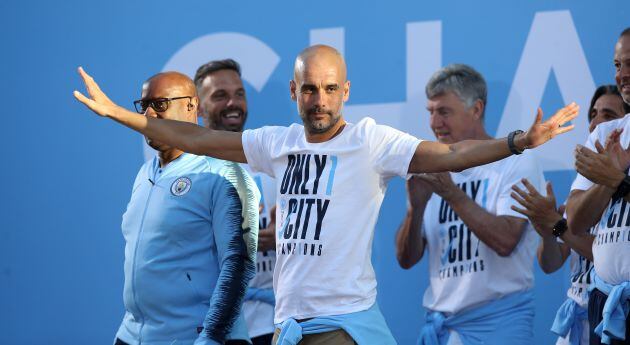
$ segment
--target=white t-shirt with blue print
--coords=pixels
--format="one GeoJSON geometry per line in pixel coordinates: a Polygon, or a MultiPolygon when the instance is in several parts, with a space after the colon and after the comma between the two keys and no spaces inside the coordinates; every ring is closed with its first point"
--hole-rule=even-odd
{"type": "MultiPolygon", "coordinates": [[[[630,280],[630,206],[624,198],[620,200],[611,200],[604,211],[599,222],[595,225],[593,248],[594,270],[601,279],[610,284],[619,284],[630,280]]],[[[626,115],[624,118],[599,124],[594,131],[590,134],[585,146],[591,150],[597,152],[594,144],[597,139],[603,146],[609,134],[616,128],[624,129],[620,137],[620,143],[625,149],[630,143],[630,116],[626,115]]],[[[587,190],[594,185],[590,180],[578,174],[570,190],[587,190]]]]}
{"type": "MultiPolygon", "coordinates": [[[[514,251],[508,257],[502,257],[481,241],[477,237],[439,195],[434,194],[429,201],[425,210],[423,221],[423,234],[427,241],[427,249],[429,253],[429,268],[430,284],[424,295],[423,304],[427,309],[448,314],[456,313],[497,299],[512,293],[527,290],[533,288],[533,260],[539,238],[529,223],[514,251]]],[[[512,156],[497,162],[451,174],[453,181],[471,198],[491,214],[503,216],[525,217],[509,208],[513,205],[520,206],[510,196],[512,184],[520,184],[521,178],[526,178],[540,191],[544,185],[544,178],[541,167],[530,151],[520,155],[512,156]]]]}
{"type": "Polygon", "coordinates": [[[371,253],[374,228],[389,180],[395,176],[406,177],[409,165],[420,140],[390,127],[378,125],[371,118],[365,118],[356,124],[347,124],[339,135],[324,143],[310,143],[306,141],[303,125],[294,124],[289,127],[267,127],[244,131],[242,142],[247,161],[252,171],[259,171],[276,178],[277,211],[276,228],[276,265],[274,273],[274,288],[276,295],[275,323],[280,323],[289,318],[300,319],[344,314],[366,310],[374,304],[376,299],[376,280],[371,261],[371,253]]]}

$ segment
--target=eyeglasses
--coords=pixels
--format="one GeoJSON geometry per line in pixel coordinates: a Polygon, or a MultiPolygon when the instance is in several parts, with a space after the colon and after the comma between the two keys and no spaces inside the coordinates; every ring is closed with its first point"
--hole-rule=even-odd
{"type": "Polygon", "coordinates": [[[192,96],[183,96],[179,97],[166,98],[146,99],[134,100],[134,106],[137,112],[143,115],[149,107],[150,107],[157,112],[163,112],[167,110],[171,101],[175,100],[188,98],[190,103],[191,99],[192,101],[192,96]]]}

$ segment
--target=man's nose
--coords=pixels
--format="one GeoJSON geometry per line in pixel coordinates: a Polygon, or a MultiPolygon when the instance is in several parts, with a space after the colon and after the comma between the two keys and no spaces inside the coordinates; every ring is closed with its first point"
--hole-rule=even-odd
{"type": "Polygon", "coordinates": [[[157,118],[159,117],[158,113],[150,106],[148,106],[145,112],[145,116],[147,116],[157,118]]]}
{"type": "Polygon", "coordinates": [[[314,106],[323,107],[325,107],[324,100],[324,95],[322,91],[320,90],[315,91],[317,92],[313,92],[313,93],[311,96],[311,100],[314,106]]]}
{"type": "Polygon", "coordinates": [[[430,126],[433,128],[438,128],[442,126],[443,124],[442,118],[439,116],[432,114],[430,116],[430,126]]]}

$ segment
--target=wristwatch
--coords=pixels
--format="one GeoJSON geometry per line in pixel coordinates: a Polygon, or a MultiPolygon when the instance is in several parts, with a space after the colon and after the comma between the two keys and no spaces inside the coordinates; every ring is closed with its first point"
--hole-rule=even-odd
{"type": "Polygon", "coordinates": [[[617,188],[615,192],[612,197],[613,200],[619,199],[625,197],[629,192],[630,194],[630,176],[626,175],[617,188]]]}
{"type": "Polygon", "coordinates": [[[552,234],[556,237],[560,237],[568,229],[567,220],[564,218],[563,218],[557,222],[554,226],[552,232],[552,234]]]}
{"type": "Polygon", "coordinates": [[[509,149],[513,154],[518,155],[523,153],[523,150],[519,150],[515,145],[514,143],[514,139],[517,134],[520,134],[524,132],[521,130],[516,130],[511,132],[510,132],[507,138],[507,141],[509,149]]]}

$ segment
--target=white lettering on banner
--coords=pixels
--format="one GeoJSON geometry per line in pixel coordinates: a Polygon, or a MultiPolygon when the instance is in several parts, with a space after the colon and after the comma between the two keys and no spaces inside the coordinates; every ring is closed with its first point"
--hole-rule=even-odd
{"type": "MultiPolygon", "coordinates": [[[[595,85],[571,16],[570,11],[536,12],[496,134],[505,137],[512,129],[528,129],[540,104],[551,73],[554,72],[564,102],[577,101],[585,115],[595,85]]],[[[344,115],[347,120],[355,123],[365,116],[371,116],[379,123],[402,129],[417,137],[429,139],[434,137],[429,127],[429,113],[423,110],[426,106],[425,86],[432,74],[442,66],[442,21],[408,22],[406,28],[406,91],[405,100],[401,102],[358,104],[349,104],[344,107],[344,115]]],[[[230,57],[238,61],[243,69],[243,78],[258,91],[262,90],[277,66],[280,59],[273,49],[253,36],[237,33],[216,33],[197,38],[178,50],[167,63],[163,70],[178,70],[192,77],[198,66],[211,60],[230,57]]],[[[586,116],[580,116],[575,123],[575,129],[572,133],[557,138],[554,145],[545,145],[535,151],[545,170],[572,170],[573,158],[571,152],[575,145],[584,141],[587,134],[586,116]]],[[[310,44],[327,44],[333,46],[343,54],[345,50],[345,29],[341,27],[314,29],[310,31],[310,44]]],[[[145,144],[145,157],[152,157],[151,149],[145,144]]]]}
{"type": "MultiPolygon", "coordinates": [[[[580,106],[581,114],[575,122],[575,129],[569,134],[556,138],[553,145],[544,145],[534,151],[545,170],[568,170],[573,169],[574,158],[572,152],[576,145],[585,142],[588,134],[586,117],[591,97],[595,89],[595,84],[583,51],[576,29],[569,11],[556,11],[552,12],[540,12],[535,15],[500,122],[496,135],[505,136],[514,129],[527,129],[531,126],[536,110],[540,104],[551,73],[554,72],[564,103],[574,101],[580,106]]],[[[551,109],[546,109],[545,117],[552,116],[551,109]]]]}

